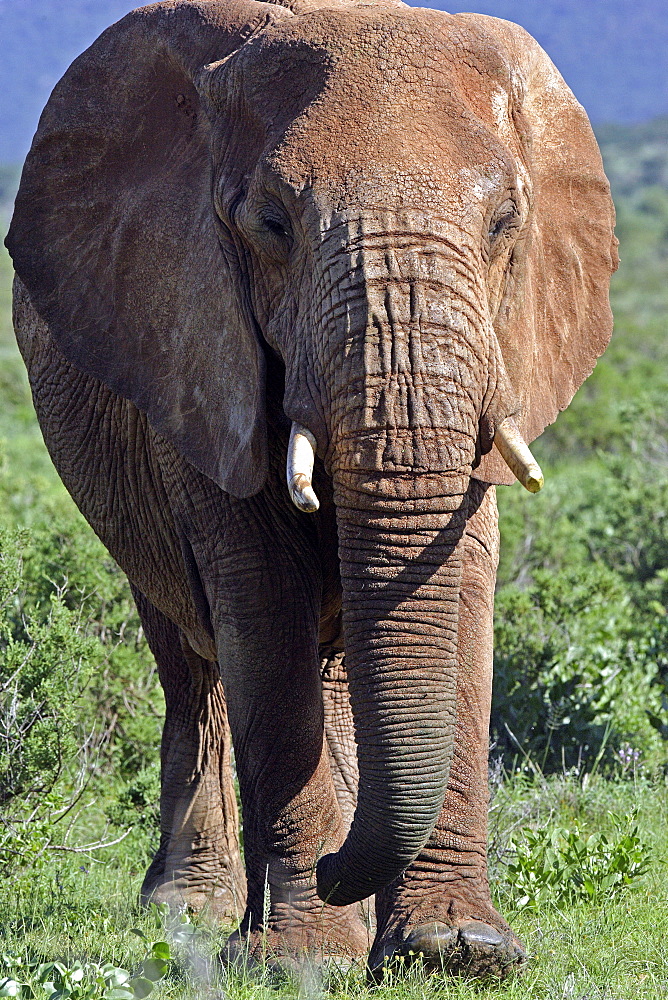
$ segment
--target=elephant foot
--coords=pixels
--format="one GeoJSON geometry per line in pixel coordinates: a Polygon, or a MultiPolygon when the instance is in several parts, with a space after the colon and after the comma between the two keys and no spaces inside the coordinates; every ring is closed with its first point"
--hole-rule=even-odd
{"type": "Polygon", "coordinates": [[[494,978],[503,979],[519,968],[527,958],[520,941],[511,933],[504,935],[489,924],[476,920],[469,920],[455,927],[437,921],[413,927],[403,940],[382,941],[375,944],[369,956],[368,977],[374,983],[382,982],[386,970],[399,971],[419,961],[426,972],[459,974],[472,979],[494,978]]]}
{"type": "Polygon", "coordinates": [[[278,929],[244,931],[240,929],[230,935],[220,955],[222,963],[227,966],[241,966],[248,970],[256,970],[275,976],[301,980],[315,972],[319,975],[328,969],[346,970],[361,961],[368,951],[369,944],[367,931],[355,912],[345,913],[336,910],[330,915],[324,915],[322,911],[311,922],[300,919],[281,921],[278,929]]]}
{"type": "Polygon", "coordinates": [[[219,859],[199,856],[191,859],[184,859],[176,865],[172,857],[167,862],[163,853],[159,850],[147,873],[142,886],[140,899],[143,905],[154,903],[158,905],[167,904],[170,911],[178,913],[186,911],[196,914],[213,923],[229,924],[238,922],[244,912],[246,903],[246,891],[245,878],[240,863],[235,870],[222,866],[219,859]]]}
{"type": "Polygon", "coordinates": [[[523,965],[526,960],[526,954],[522,944],[502,918],[497,915],[496,926],[484,920],[471,918],[461,920],[454,924],[436,920],[427,921],[379,938],[374,943],[368,960],[368,977],[371,982],[381,983],[387,970],[395,973],[419,962],[427,973],[447,973],[473,979],[504,979],[523,965]]]}
{"type": "Polygon", "coordinates": [[[184,879],[174,879],[176,880],[158,885],[151,892],[145,892],[142,888],[141,901],[144,906],[153,903],[160,905],[166,904],[173,913],[187,912],[199,915],[205,920],[213,923],[228,924],[237,922],[243,910],[245,899],[227,885],[221,884],[206,886],[193,886],[184,879]]]}

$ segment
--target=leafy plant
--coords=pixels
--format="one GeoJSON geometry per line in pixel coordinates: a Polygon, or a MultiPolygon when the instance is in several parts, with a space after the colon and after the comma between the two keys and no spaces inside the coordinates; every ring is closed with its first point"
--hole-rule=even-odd
{"type": "MultiPolygon", "coordinates": [[[[115,819],[124,832],[142,820],[152,836],[155,827],[159,792],[156,763],[141,765],[155,753],[156,731],[147,748],[130,736],[147,725],[135,708],[133,695],[143,684],[152,688],[155,682],[148,669],[144,680],[136,677],[143,664],[143,654],[132,663],[134,687],[126,670],[118,670],[126,684],[124,693],[127,722],[122,728],[117,710],[110,720],[118,676],[101,691],[98,685],[112,658],[116,668],[123,658],[114,655],[119,642],[101,614],[92,625],[89,613],[90,598],[63,579],[62,583],[43,582],[26,597],[31,568],[36,576],[38,564],[44,576],[54,553],[41,551],[32,531],[7,529],[0,524],[0,869],[4,874],[41,865],[48,851],[92,851],[118,842],[118,835],[107,841],[106,833],[73,846],[69,843],[72,827],[91,800],[83,797],[95,774],[107,769],[120,748],[127,765],[116,769],[120,779],[128,775],[129,791],[127,802],[117,808],[115,819]],[[44,601],[34,599],[42,588],[44,601]]],[[[148,714],[148,732],[153,720],[148,714]]]]}
{"type": "Polygon", "coordinates": [[[169,943],[163,941],[152,942],[147,954],[135,975],[110,963],[101,964],[74,962],[71,966],[57,961],[48,963],[26,962],[19,956],[8,954],[0,956],[3,973],[11,973],[0,977],[0,997],[17,997],[21,1000],[33,1000],[38,997],[44,1000],[143,1000],[152,992],[154,985],[162,980],[168,973],[172,956],[169,943]]]}
{"type": "Polygon", "coordinates": [[[663,631],[663,616],[635,614],[623,582],[617,573],[597,563],[587,566],[577,565],[555,572],[535,569],[532,583],[523,590],[507,586],[497,597],[494,697],[492,731],[497,744],[510,755],[529,754],[544,771],[593,763],[605,742],[613,752],[629,741],[643,752],[643,760],[664,759],[663,728],[668,722],[661,650],[657,630],[663,631]]]}
{"type": "Polygon", "coordinates": [[[99,811],[119,828],[109,841],[106,832],[85,836],[88,850],[98,848],[134,826],[133,845],[139,856],[149,854],[156,836],[159,787],[157,755],[163,698],[125,578],[116,567],[112,572],[100,546],[77,514],[35,529],[14,528],[2,523],[7,511],[2,506],[5,478],[0,468],[0,867],[4,874],[44,863],[45,851],[82,850],[82,844],[70,848],[67,841],[88,799],[84,794],[99,773],[107,777],[102,793],[109,801],[99,811]],[[107,780],[113,767],[114,781],[107,780]]]}
{"type": "Polygon", "coordinates": [[[648,400],[618,409],[618,432],[624,448],[556,474],[543,495],[530,504],[515,494],[501,498],[503,545],[495,617],[495,669],[492,732],[497,744],[511,756],[518,752],[518,745],[547,771],[593,762],[606,738],[609,767],[620,747],[628,743],[642,752],[643,767],[663,767],[668,757],[668,459],[668,427],[648,400]]]}
{"type": "Polygon", "coordinates": [[[633,886],[650,870],[651,852],[640,836],[636,812],[624,816],[611,815],[615,832],[610,836],[600,832],[585,836],[578,827],[534,830],[525,829],[521,839],[513,843],[513,859],[507,864],[507,878],[511,885],[516,908],[536,909],[547,904],[598,903],[615,896],[633,886]]]}

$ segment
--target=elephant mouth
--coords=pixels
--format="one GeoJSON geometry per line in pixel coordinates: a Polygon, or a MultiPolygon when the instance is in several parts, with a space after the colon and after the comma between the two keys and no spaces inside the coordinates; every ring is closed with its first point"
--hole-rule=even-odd
{"type": "MultiPolygon", "coordinates": [[[[320,505],[312,484],[316,447],[315,437],[309,430],[293,420],[289,442],[286,465],[286,479],[291,500],[298,509],[305,513],[316,513],[320,505]]],[[[540,467],[523,438],[514,419],[507,416],[496,429],[494,436],[494,444],[509,469],[526,490],[533,494],[539,492],[544,484],[544,477],[540,467]]]]}

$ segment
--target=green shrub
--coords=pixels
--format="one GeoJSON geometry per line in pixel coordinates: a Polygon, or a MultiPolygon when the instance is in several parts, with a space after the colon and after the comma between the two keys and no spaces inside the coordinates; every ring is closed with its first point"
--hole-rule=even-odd
{"type": "MultiPolygon", "coordinates": [[[[144,638],[127,579],[86,524],[59,481],[41,441],[21,364],[11,357],[0,380],[7,407],[0,410],[0,428],[7,436],[0,446],[0,713],[11,716],[12,725],[0,739],[0,837],[4,837],[3,865],[41,863],[43,853],[59,841],[58,818],[86,784],[83,802],[97,799],[98,807],[81,811],[71,838],[98,843],[112,812],[119,825],[114,837],[133,826],[132,846],[141,864],[157,834],[158,788],[155,780],[164,704],[154,662],[144,638]],[[27,726],[26,739],[18,740],[19,731],[27,726]],[[34,805],[41,794],[41,806],[33,816],[34,805]]],[[[74,814],[63,816],[68,826],[74,814]]]]}
{"type": "Polygon", "coordinates": [[[88,754],[92,734],[82,726],[81,703],[102,652],[96,639],[86,634],[80,617],[65,606],[61,592],[52,593],[48,611],[26,617],[19,613],[19,595],[22,584],[22,552],[29,543],[29,534],[0,529],[0,807],[0,865],[6,868],[34,863],[54,838],[50,828],[58,813],[64,811],[89,767],[88,754]]]}
{"type": "Polygon", "coordinates": [[[524,590],[506,586],[497,597],[494,695],[492,725],[493,739],[512,754],[526,752],[543,768],[552,769],[584,763],[591,765],[606,741],[612,752],[629,740],[650,761],[665,755],[664,730],[668,723],[662,657],[668,649],[665,617],[638,621],[620,575],[598,563],[554,572],[535,570],[532,584],[524,590]]]}
{"type": "Polygon", "coordinates": [[[149,946],[149,952],[134,976],[130,972],[111,963],[101,964],[76,961],[70,965],[59,961],[44,963],[25,963],[19,956],[5,955],[0,957],[0,997],[16,997],[27,1000],[34,1000],[38,997],[44,1000],[144,1000],[152,991],[155,983],[159,982],[167,975],[172,958],[169,943],[158,941],[149,946]]]}
{"type": "Polygon", "coordinates": [[[545,904],[601,903],[631,888],[651,869],[652,854],[639,833],[636,812],[622,817],[611,814],[615,832],[610,836],[600,832],[586,836],[578,827],[530,830],[524,830],[521,838],[512,844],[513,860],[507,864],[506,875],[512,889],[514,905],[518,908],[536,909],[545,904]]]}
{"type": "Polygon", "coordinates": [[[130,826],[138,827],[149,839],[150,844],[155,838],[159,828],[160,772],[160,762],[155,760],[141,770],[130,779],[117,783],[115,795],[107,807],[106,814],[113,824],[121,829],[130,826]]]}
{"type": "Polygon", "coordinates": [[[113,815],[122,831],[136,825],[144,832],[134,843],[140,857],[150,852],[157,835],[159,784],[157,765],[162,697],[126,581],[118,569],[107,567],[99,544],[75,513],[70,521],[34,531],[0,528],[0,865],[6,872],[43,863],[45,852],[64,848],[63,837],[72,835],[73,804],[96,788],[102,803],[96,830],[85,809],[79,815],[80,835],[93,847],[105,841],[104,814],[113,815]]]}
{"type": "Polygon", "coordinates": [[[664,765],[668,753],[668,452],[654,408],[648,404],[620,407],[617,424],[623,431],[623,451],[553,473],[543,496],[531,499],[512,490],[500,499],[503,541],[495,619],[495,670],[492,737],[509,754],[528,753],[541,766],[550,769],[593,763],[605,743],[609,746],[608,763],[625,742],[641,752],[643,765],[664,765]]]}

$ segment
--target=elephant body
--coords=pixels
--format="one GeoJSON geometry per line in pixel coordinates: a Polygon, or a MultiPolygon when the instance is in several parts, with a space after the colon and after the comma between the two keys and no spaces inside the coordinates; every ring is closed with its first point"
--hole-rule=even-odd
{"type": "Polygon", "coordinates": [[[70,494],[129,578],[165,692],[167,710],[162,747],[161,844],[141,890],[145,899],[177,899],[242,922],[225,949],[228,959],[269,949],[280,959],[304,950],[320,955],[369,956],[373,975],[398,956],[423,952],[427,966],[502,976],[523,961],[523,948],[490,901],[486,864],[487,750],[491,689],[493,596],[498,550],[495,485],[514,481],[492,441],[511,417],[530,441],[566,405],[609,339],[608,279],[617,262],[609,190],[586,118],[547,57],[521,29],[497,19],[410,9],[402,4],[167,0],[127,15],[75,62],[51,96],[26,164],[8,243],[15,265],[15,326],[47,447],[70,494]],[[284,472],[293,426],[303,428],[315,451],[313,514],[304,514],[290,500],[284,472]],[[244,874],[229,753],[233,743],[243,810],[244,874]],[[356,903],[375,894],[377,927],[371,944],[356,903]]]}

